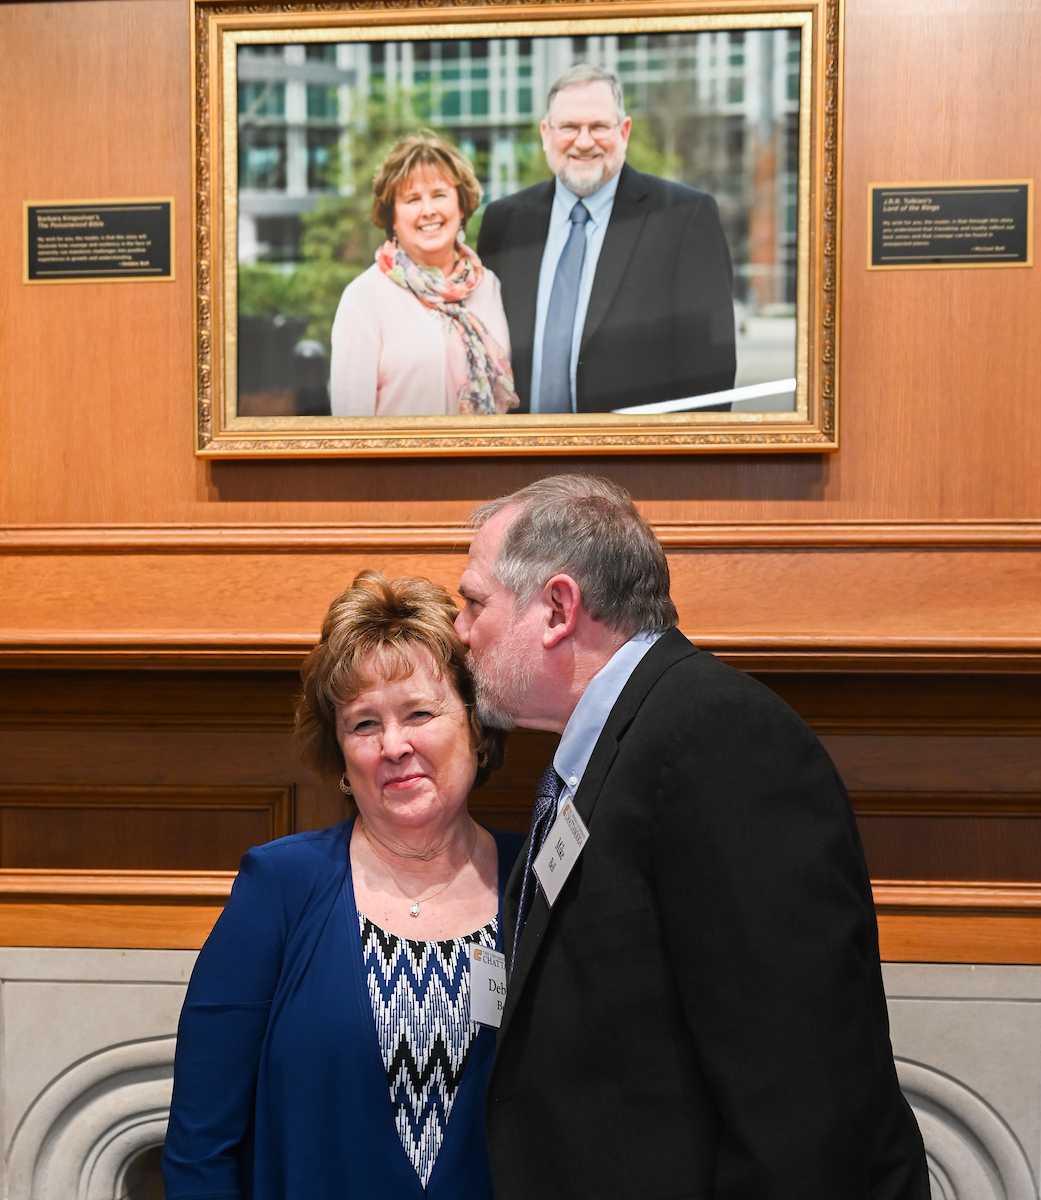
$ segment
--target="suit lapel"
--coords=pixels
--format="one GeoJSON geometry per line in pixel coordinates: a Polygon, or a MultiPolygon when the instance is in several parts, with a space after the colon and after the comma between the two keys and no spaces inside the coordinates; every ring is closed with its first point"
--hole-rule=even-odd
{"type": "MultiPolygon", "coordinates": [[[[604,783],[617,754],[621,740],[647,695],[664,672],[681,659],[699,652],[677,629],[666,632],[637,665],[618,698],[598,739],[575,798],[575,807],[588,827],[604,783]]],[[[515,965],[511,975],[499,1035],[501,1042],[519,1001],[519,997],[542,945],[553,912],[538,887],[522,933],[515,965]]],[[[504,907],[511,946],[515,927],[528,844],[527,839],[520,851],[506,891],[504,907]]],[[[595,838],[595,829],[590,828],[590,839],[595,838]]]]}
{"type": "Polygon", "coordinates": [[[522,411],[527,411],[530,400],[531,375],[539,276],[552,208],[553,186],[552,181],[537,188],[530,204],[518,210],[513,217],[506,237],[502,257],[507,272],[503,280],[503,301],[510,333],[515,376],[519,391],[522,395],[522,411]]]}
{"type": "Polygon", "coordinates": [[[623,165],[611,215],[598,261],[582,336],[583,347],[587,344],[605,316],[619,288],[647,216],[645,201],[648,193],[641,183],[639,174],[627,165],[623,165]]]}

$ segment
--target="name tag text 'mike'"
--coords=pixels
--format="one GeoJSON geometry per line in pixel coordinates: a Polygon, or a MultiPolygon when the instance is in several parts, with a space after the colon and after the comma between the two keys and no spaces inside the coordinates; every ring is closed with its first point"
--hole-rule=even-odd
{"type": "Polygon", "coordinates": [[[533,863],[533,870],[550,907],[554,904],[566,880],[574,866],[589,836],[588,831],[571,800],[563,804],[542,848],[533,863]]]}

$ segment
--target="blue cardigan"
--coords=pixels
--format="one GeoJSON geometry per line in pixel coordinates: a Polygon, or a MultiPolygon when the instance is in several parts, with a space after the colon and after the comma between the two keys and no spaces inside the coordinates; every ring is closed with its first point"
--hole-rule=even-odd
{"type": "MultiPolygon", "coordinates": [[[[425,1200],[491,1200],[492,1190],[484,1133],[483,1102],[495,1044],[495,1031],[482,1028],[475,1039],[426,1193],[400,1143],[363,969],[362,947],[348,854],[353,820],[326,830],[293,835],[247,851],[226,906],[198,957],[179,1023],[171,1117],[163,1157],[167,1200],[425,1200]]],[[[497,835],[499,884],[499,948],[502,940],[502,894],[521,840],[517,835],[497,835]]]]}

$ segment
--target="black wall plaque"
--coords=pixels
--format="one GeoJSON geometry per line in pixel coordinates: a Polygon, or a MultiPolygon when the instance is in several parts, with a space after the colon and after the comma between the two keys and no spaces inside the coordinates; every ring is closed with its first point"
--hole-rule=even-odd
{"type": "Polygon", "coordinates": [[[935,184],[872,184],[869,189],[871,224],[868,269],[956,266],[1032,266],[1032,181],[985,181],[979,182],[935,184]]]}
{"type": "Polygon", "coordinates": [[[160,279],[173,280],[173,202],[170,198],[68,202],[26,202],[25,207],[25,283],[160,279]]]}

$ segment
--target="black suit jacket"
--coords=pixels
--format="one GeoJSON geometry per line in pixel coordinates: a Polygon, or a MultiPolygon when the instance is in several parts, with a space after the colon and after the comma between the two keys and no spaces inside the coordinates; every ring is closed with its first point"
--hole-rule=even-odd
{"type": "MultiPolygon", "coordinates": [[[[636,171],[624,164],[597,268],[583,331],[577,374],[577,411],[604,412],[621,407],[708,393],[733,387],[736,361],[732,297],[733,267],[714,198],[707,193],[636,171]]],[[[511,338],[514,376],[522,412],[529,412],[538,279],[551,213],[555,183],[552,179],[488,205],[478,237],[478,256],[499,277],[511,338]]]]}
{"type": "MultiPolygon", "coordinates": [[[[647,653],[615,703],[574,801],[591,834],[552,911],[539,891],[522,934],[499,1034],[485,1110],[496,1200],[929,1200],[922,1136],[898,1086],[889,1038],[871,890],[851,805],[833,765],[815,736],[778,697],[670,631],[647,653]]],[[[512,945],[526,846],[508,883],[504,904],[505,945],[512,945]]]]}

